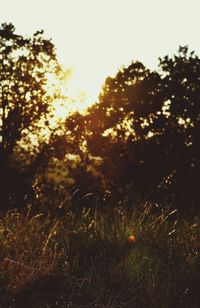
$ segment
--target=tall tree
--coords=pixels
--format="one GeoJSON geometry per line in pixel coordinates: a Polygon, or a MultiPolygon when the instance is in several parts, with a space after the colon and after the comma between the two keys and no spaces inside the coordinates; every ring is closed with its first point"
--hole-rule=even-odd
{"type": "MultiPolygon", "coordinates": [[[[199,185],[200,167],[200,141],[199,137],[200,131],[200,105],[199,101],[200,93],[200,59],[194,52],[190,52],[187,46],[179,48],[178,54],[172,57],[167,56],[163,59],[160,59],[160,68],[163,76],[165,101],[164,109],[167,114],[164,121],[155,121],[150,128],[154,132],[161,130],[159,143],[165,146],[166,160],[170,168],[170,172],[166,178],[165,184],[163,188],[169,188],[173,196],[183,204],[190,207],[194,206],[198,208],[198,202],[200,195],[199,185]]],[[[162,165],[167,165],[164,161],[162,165]]]]}
{"type": "MultiPolygon", "coordinates": [[[[44,154],[47,145],[44,141],[40,143],[38,137],[39,131],[45,130],[45,124],[48,124],[48,115],[50,111],[52,102],[61,96],[59,89],[56,85],[52,85],[51,92],[48,88],[48,84],[51,80],[55,80],[60,78],[62,74],[62,70],[57,60],[54,47],[51,41],[43,38],[43,31],[36,32],[32,37],[24,37],[15,33],[15,29],[13,24],[1,24],[0,33],[0,82],[1,86],[0,95],[0,197],[1,209],[9,206],[13,204],[21,206],[28,197],[27,185],[29,185],[29,191],[31,191],[31,183],[28,184],[28,177],[33,175],[34,170],[41,159],[45,163],[44,154]],[[33,157],[32,166],[28,160],[28,155],[33,157]],[[27,153],[24,155],[22,149],[27,153]],[[29,170],[26,168],[29,164],[29,170]]],[[[49,153],[46,150],[46,159],[49,153]]]]}
{"type": "Polygon", "coordinates": [[[159,86],[162,82],[162,80],[157,72],[152,72],[144,67],[143,63],[137,62],[133,62],[128,68],[122,67],[114,78],[108,77],[99,97],[99,102],[88,109],[88,113],[83,116],[76,114],[66,120],[66,125],[69,136],[69,131],[73,132],[69,140],[72,146],[72,152],[76,145],[77,153],[82,153],[83,157],[87,158],[87,165],[91,163],[91,170],[94,169],[96,174],[101,177],[104,190],[115,190],[116,195],[123,187],[128,185],[136,179],[136,163],[137,159],[136,148],[136,144],[144,142],[147,137],[147,132],[145,129],[152,119],[158,110],[160,110],[163,102],[159,86]],[[133,149],[134,144],[135,150],[133,149]]]}
{"type": "Polygon", "coordinates": [[[200,165],[200,148],[199,135],[200,107],[199,103],[200,91],[200,58],[193,52],[189,52],[187,47],[180,47],[178,54],[172,57],[167,56],[161,60],[158,71],[151,72],[138,62],[133,62],[129,67],[121,69],[115,77],[107,79],[99,98],[99,102],[90,108],[85,116],[76,115],[67,119],[66,127],[74,129],[69,143],[86,157],[99,158],[101,163],[95,166],[92,159],[90,162],[96,170],[101,173],[106,187],[116,195],[124,196],[127,186],[131,190],[135,190],[144,196],[157,200],[172,200],[180,205],[197,205],[200,195],[199,185],[200,165]]]}

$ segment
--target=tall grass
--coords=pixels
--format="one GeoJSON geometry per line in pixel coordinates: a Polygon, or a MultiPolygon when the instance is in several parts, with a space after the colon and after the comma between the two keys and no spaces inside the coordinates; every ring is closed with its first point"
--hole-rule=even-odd
{"type": "Polygon", "coordinates": [[[163,210],[151,204],[146,203],[131,215],[121,208],[103,213],[97,210],[84,209],[80,216],[69,210],[60,219],[48,214],[42,213],[35,215],[20,213],[16,211],[9,211],[0,218],[0,299],[1,307],[121,307],[150,307],[154,308],[193,307],[200,307],[200,295],[199,291],[200,279],[200,219],[196,217],[188,221],[180,216],[178,212],[167,209],[163,210]]]}

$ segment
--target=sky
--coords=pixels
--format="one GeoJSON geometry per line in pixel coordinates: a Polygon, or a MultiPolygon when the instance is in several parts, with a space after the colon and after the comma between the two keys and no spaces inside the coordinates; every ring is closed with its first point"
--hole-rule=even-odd
{"type": "Polygon", "coordinates": [[[159,57],[175,53],[180,45],[189,45],[190,49],[200,55],[200,20],[199,16],[200,10],[200,0],[0,0],[0,22],[13,22],[18,34],[31,35],[38,30],[44,30],[46,38],[51,38],[56,48],[59,61],[67,68],[73,68],[73,74],[67,84],[73,97],[83,93],[81,104],[86,105],[95,101],[107,76],[111,76],[115,74],[121,65],[128,65],[133,60],[140,60],[149,68],[153,69],[157,67],[159,57]]]}

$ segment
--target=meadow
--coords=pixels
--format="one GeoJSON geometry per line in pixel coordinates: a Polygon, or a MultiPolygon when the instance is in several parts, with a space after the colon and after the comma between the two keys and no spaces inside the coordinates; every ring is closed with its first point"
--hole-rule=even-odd
{"type": "Polygon", "coordinates": [[[176,209],[168,208],[162,209],[159,205],[145,202],[131,213],[122,207],[106,210],[85,208],[79,213],[74,212],[69,206],[61,214],[46,212],[35,213],[30,209],[25,211],[10,210],[0,216],[0,299],[1,307],[103,307],[115,308],[120,307],[168,308],[179,307],[200,307],[199,285],[200,281],[200,220],[198,216],[192,218],[184,217],[176,209]]]}

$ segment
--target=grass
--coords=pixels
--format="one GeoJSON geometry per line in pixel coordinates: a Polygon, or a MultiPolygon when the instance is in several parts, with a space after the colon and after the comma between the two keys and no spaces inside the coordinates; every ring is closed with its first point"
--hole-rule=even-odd
{"type": "Polygon", "coordinates": [[[111,308],[124,307],[148,307],[157,308],[190,307],[194,308],[200,307],[200,295],[199,291],[200,277],[200,218],[196,217],[185,220],[178,212],[167,209],[163,209],[147,203],[131,215],[121,208],[103,213],[97,210],[84,209],[80,216],[68,210],[61,218],[45,213],[35,214],[12,211],[5,213],[0,219],[0,307],[107,307],[111,308]]]}

